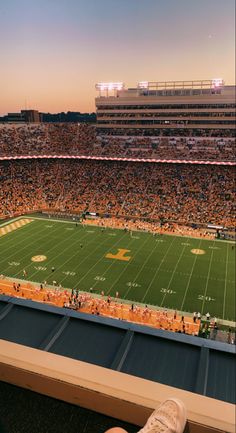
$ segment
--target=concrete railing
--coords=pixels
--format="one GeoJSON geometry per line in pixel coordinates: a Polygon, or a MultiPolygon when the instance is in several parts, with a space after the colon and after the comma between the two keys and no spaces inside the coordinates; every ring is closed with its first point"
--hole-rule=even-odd
{"type": "Polygon", "coordinates": [[[198,433],[235,432],[235,409],[234,405],[175,388],[139,378],[126,374],[83,362],[78,361],[36,349],[6,341],[0,339],[0,380],[55,398],[131,423],[140,426],[144,425],[147,418],[150,414],[161,402],[170,397],[180,398],[187,406],[188,421],[185,432],[192,433],[198,433]]]}

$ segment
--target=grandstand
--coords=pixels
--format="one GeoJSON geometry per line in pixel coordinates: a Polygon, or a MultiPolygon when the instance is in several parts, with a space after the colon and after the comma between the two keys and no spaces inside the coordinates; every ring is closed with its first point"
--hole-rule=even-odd
{"type": "Polygon", "coordinates": [[[0,124],[0,155],[9,157],[13,155],[64,155],[78,156],[86,158],[122,158],[132,160],[143,159],[153,161],[199,161],[207,163],[212,162],[234,162],[235,156],[235,86],[227,86],[222,79],[213,80],[160,82],[139,82],[136,88],[125,89],[123,83],[100,83],[96,85],[99,95],[95,100],[97,121],[96,128],[92,125],[71,123],[67,124],[0,124]]]}
{"type": "MultiPolygon", "coordinates": [[[[235,275],[235,86],[225,86],[222,80],[207,80],[195,82],[140,82],[135,89],[125,89],[123,83],[98,83],[99,96],[96,100],[97,114],[97,127],[74,124],[0,124],[0,217],[3,221],[0,227],[0,359],[0,380],[112,416],[133,424],[142,425],[147,414],[163,396],[177,395],[188,405],[190,432],[233,432],[235,339],[228,338],[228,326],[235,327],[234,291],[235,275]],[[203,338],[185,330],[181,316],[186,314],[186,324],[194,326],[192,315],[198,311],[205,316],[207,302],[214,301],[214,292],[220,300],[214,310],[214,326],[221,323],[224,342],[203,338]],[[166,322],[177,308],[177,328],[154,326],[152,320],[133,320],[126,307],[135,301],[144,310],[146,300],[154,310],[165,309],[166,322]],[[115,315],[93,311],[96,296],[114,295],[119,281],[121,315],[115,315]],[[71,295],[71,288],[89,292],[90,298],[76,298],[71,295]],[[193,296],[187,300],[188,311],[182,311],[189,286],[193,296]],[[127,264],[133,253],[132,248],[137,252],[137,262],[133,262],[133,268],[127,264]],[[201,285],[202,296],[194,305],[194,296],[201,285]],[[176,304],[164,304],[171,291],[176,304]],[[120,262],[114,266],[108,261],[118,255],[120,262]],[[142,272],[142,287],[137,284],[137,274],[142,272]],[[144,293],[151,288],[153,297],[145,298],[144,293]],[[169,291],[158,297],[156,288],[169,291]],[[32,257],[40,258],[44,263],[33,263],[32,257]],[[77,270],[83,283],[77,286],[77,270]],[[156,275],[164,262],[163,273],[156,275]],[[123,279],[127,268],[130,278],[123,279]],[[97,290],[93,300],[90,290],[97,290]],[[13,281],[22,286],[16,290],[13,281]],[[60,303],[55,301],[55,289],[60,303]],[[181,287],[181,298],[176,287],[181,287]]],[[[210,324],[205,319],[197,324],[202,331],[210,324]]]]}
{"type": "Polygon", "coordinates": [[[235,86],[225,86],[223,79],[215,79],[211,80],[160,82],[140,82],[136,88],[125,89],[122,83],[101,83],[96,86],[100,96],[96,99],[97,117],[97,129],[100,134],[105,132],[114,134],[127,135],[169,136],[208,137],[230,137],[235,136],[235,86]],[[114,96],[110,95],[111,91],[115,92],[114,96]]]}

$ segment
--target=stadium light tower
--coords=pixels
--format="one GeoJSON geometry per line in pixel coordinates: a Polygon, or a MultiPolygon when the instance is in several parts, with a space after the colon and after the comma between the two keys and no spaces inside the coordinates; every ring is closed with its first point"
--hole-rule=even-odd
{"type": "Polygon", "coordinates": [[[119,91],[123,89],[124,89],[124,83],[122,82],[109,82],[103,83],[105,82],[100,82],[95,85],[96,90],[100,91],[99,92],[99,96],[101,96],[102,92],[106,91],[106,96],[108,96],[109,92],[114,92],[114,95],[119,91]]]}
{"type": "Polygon", "coordinates": [[[212,87],[215,88],[220,88],[224,86],[224,80],[221,78],[216,78],[212,79],[212,87]]]}
{"type": "Polygon", "coordinates": [[[147,81],[140,81],[138,84],[138,88],[141,89],[148,89],[149,87],[149,82],[147,81]]]}

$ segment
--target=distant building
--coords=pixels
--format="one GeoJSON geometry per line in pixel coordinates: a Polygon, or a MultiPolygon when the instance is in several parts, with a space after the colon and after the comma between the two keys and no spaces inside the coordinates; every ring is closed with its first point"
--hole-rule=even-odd
{"type": "Polygon", "coordinates": [[[9,113],[5,116],[4,116],[0,119],[4,122],[21,123],[38,123],[41,121],[41,117],[40,113],[36,110],[21,110],[21,112],[19,113],[9,113]]]}
{"type": "Polygon", "coordinates": [[[68,111],[67,113],[62,112],[53,114],[49,113],[43,113],[41,114],[42,118],[42,122],[55,123],[95,123],[96,121],[96,114],[94,113],[88,113],[72,112],[68,111]]]}
{"type": "Polygon", "coordinates": [[[36,110],[22,110],[18,113],[8,113],[6,116],[0,117],[0,122],[21,123],[40,123],[38,122],[55,123],[96,123],[96,113],[88,113],[72,112],[68,111],[67,113],[62,112],[60,113],[40,113],[36,110]]]}
{"type": "Polygon", "coordinates": [[[96,98],[97,122],[96,127],[99,134],[127,135],[172,136],[227,136],[231,137],[235,135],[235,86],[225,86],[222,79],[212,79],[214,80],[158,82],[139,82],[136,88],[125,89],[123,83],[100,83],[95,86],[100,95],[96,98]]]}
{"type": "Polygon", "coordinates": [[[19,123],[17,122],[25,122],[25,116],[21,113],[9,113],[1,119],[5,122],[19,123]]]}
{"type": "Polygon", "coordinates": [[[36,110],[21,110],[21,112],[25,118],[25,121],[29,123],[39,123],[41,121],[41,117],[40,113],[36,110]]]}

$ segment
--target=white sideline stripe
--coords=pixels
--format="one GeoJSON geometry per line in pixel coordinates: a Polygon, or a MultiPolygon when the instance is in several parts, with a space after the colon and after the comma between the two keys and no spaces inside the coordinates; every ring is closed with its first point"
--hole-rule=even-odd
{"type": "Polygon", "coordinates": [[[211,252],[211,256],[209,265],[208,270],[208,272],[206,284],[204,295],[203,301],[202,305],[201,314],[203,314],[203,312],[205,304],[205,300],[207,292],[208,284],[209,282],[211,269],[214,252],[214,249],[212,249],[211,252]]]}
{"type": "MultiPolygon", "coordinates": [[[[4,275],[4,280],[11,281],[12,283],[14,282],[25,283],[23,284],[28,283],[36,287],[38,287],[40,283],[35,281],[20,279],[21,278],[12,277],[4,275]]],[[[222,318],[216,317],[219,324],[225,325],[229,327],[233,328],[236,326],[236,322],[227,320],[223,320],[222,318]]],[[[148,308],[150,308],[154,310],[158,309],[161,310],[166,310],[170,312],[173,312],[174,308],[164,308],[157,304],[153,305],[152,304],[148,304],[148,308]]],[[[179,315],[188,317],[192,317],[192,313],[188,311],[184,311],[178,310],[179,315]]],[[[130,305],[134,302],[132,300],[124,299],[123,301],[126,305],[130,305]]],[[[47,289],[54,289],[55,291],[55,286],[48,284],[47,285],[47,289]]],[[[139,302],[135,302],[136,305],[144,307],[147,305],[139,302]]],[[[61,291],[67,290],[71,290],[71,288],[66,288],[62,286],[61,291]]],[[[93,297],[96,298],[100,298],[100,295],[93,293],[93,297]]],[[[88,293],[88,291],[80,290],[81,293],[88,293]]],[[[204,314],[201,319],[205,318],[204,314]]],[[[8,285],[9,287],[9,284],[5,284],[8,285]]]]}
{"type": "Polygon", "coordinates": [[[224,320],[225,314],[225,309],[226,299],[227,283],[228,263],[228,259],[229,245],[227,245],[227,251],[226,260],[226,264],[225,281],[224,295],[223,304],[223,312],[222,316],[224,320]]]}
{"type": "MultiPolygon", "coordinates": [[[[48,222],[50,221],[62,223],[71,224],[75,224],[75,222],[73,221],[67,221],[56,219],[32,216],[31,219],[36,220],[43,220],[48,222]]],[[[167,234],[165,232],[164,236],[176,236],[177,238],[181,238],[194,239],[199,240],[200,238],[198,237],[183,235],[175,234],[173,235],[167,234]]],[[[219,239],[215,239],[214,242],[226,243],[235,245],[235,241],[229,240],[219,239]]],[[[116,228],[107,226],[103,227],[106,229],[117,230],[123,230],[123,228],[116,228]]],[[[145,230],[139,230],[133,229],[134,232],[141,233],[149,233],[145,230]]],[[[212,239],[203,239],[201,238],[204,242],[212,242],[212,239]]],[[[100,227],[102,226],[93,224],[94,228],[95,227],[102,228],[100,227]]],[[[17,217],[16,220],[24,218],[22,215],[21,217],[17,217]]],[[[7,223],[3,223],[0,227],[4,225],[9,224],[7,223]]],[[[84,224],[84,226],[88,227],[90,225],[84,224]]],[[[12,219],[11,222],[13,221],[12,219]]]]}

